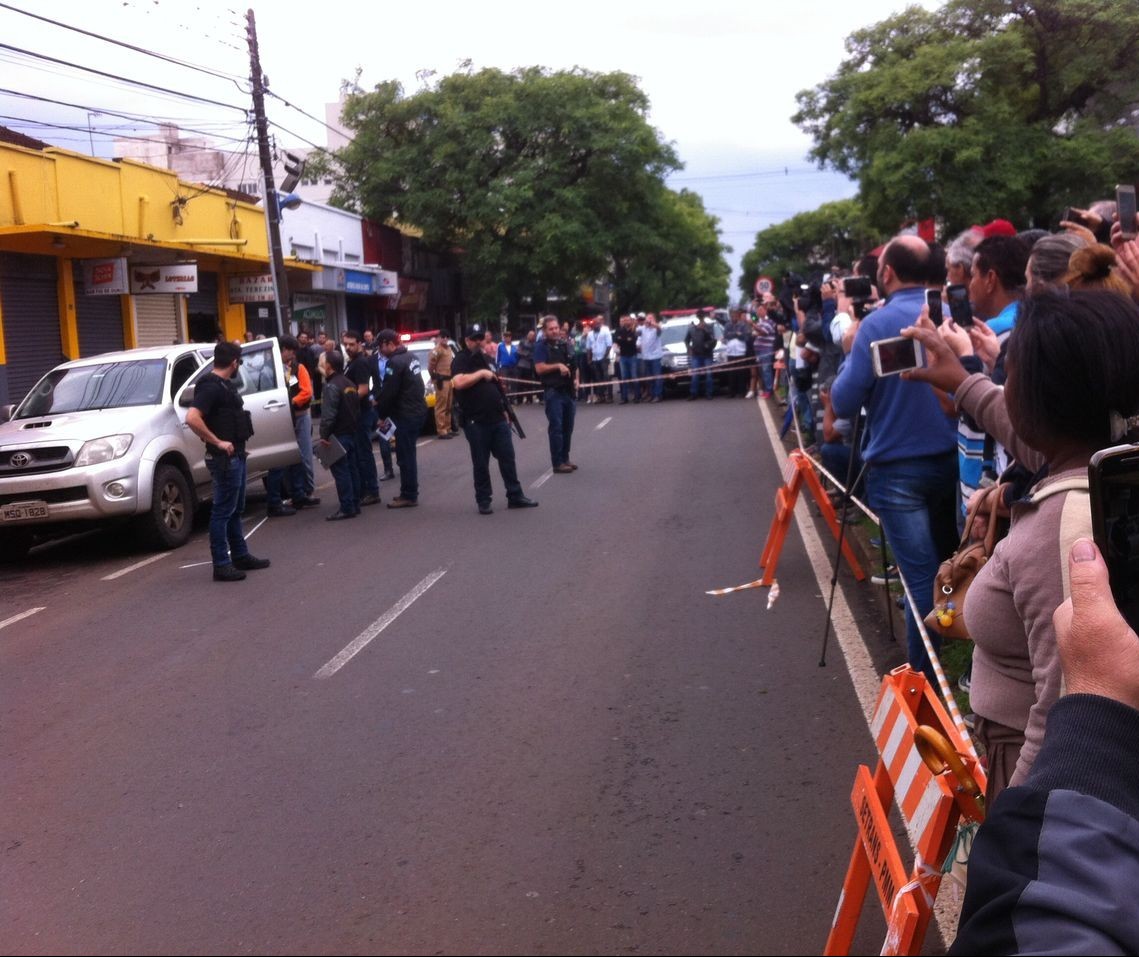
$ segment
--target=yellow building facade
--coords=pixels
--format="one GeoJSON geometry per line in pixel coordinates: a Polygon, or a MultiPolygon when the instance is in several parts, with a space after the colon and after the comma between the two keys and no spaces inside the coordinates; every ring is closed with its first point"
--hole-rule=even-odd
{"type": "MultiPolygon", "coordinates": [[[[219,333],[232,340],[246,332],[246,308],[230,299],[231,277],[252,281],[270,271],[265,212],[260,205],[215,189],[180,181],[175,173],[128,160],[108,161],[54,148],[40,150],[0,143],[0,404],[19,401],[35,381],[60,361],[117,349],[174,341],[211,340],[219,333]]],[[[314,267],[292,261],[288,268],[308,271],[314,267]]]]}

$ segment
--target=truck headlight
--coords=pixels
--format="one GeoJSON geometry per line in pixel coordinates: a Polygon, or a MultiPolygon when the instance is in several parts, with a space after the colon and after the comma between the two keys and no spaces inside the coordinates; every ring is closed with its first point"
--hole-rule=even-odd
{"type": "Polygon", "coordinates": [[[128,450],[133,439],[131,434],[118,434],[103,437],[86,442],[81,448],[75,462],[76,467],[88,466],[114,460],[123,456],[128,450]]]}

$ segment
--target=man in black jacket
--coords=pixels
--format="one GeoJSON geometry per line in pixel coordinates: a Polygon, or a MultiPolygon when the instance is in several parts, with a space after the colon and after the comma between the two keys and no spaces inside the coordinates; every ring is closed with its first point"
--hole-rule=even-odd
{"type": "Polygon", "coordinates": [[[356,517],[360,512],[361,485],[355,452],[360,411],[358,387],[344,374],[344,359],[340,352],[330,351],[322,354],[320,361],[320,370],[325,380],[325,387],[319,431],[321,445],[328,446],[334,436],[344,449],[345,454],[329,466],[335,480],[339,505],[338,510],[327,517],[330,522],[356,517]]]}
{"type": "Polygon", "coordinates": [[[714,386],[711,368],[716,344],[715,329],[708,321],[707,311],[700,309],[697,314],[698,321],[690,326],[686,334],[685,341],[689,354],[690,378],[690,390],[689,401],[694,400],[698,397],[700,377],[704,377],[706,398],[711,399],[714,393],[714,386]]]}
{"type": "Polygon", "coordinates": [[[386,361],[383,377],[376,389],[376,409],[382,428],[389,419],[395,425],[396,454],[400,472],[400,495],[387,504],[390,509],[411,508],[418,504],[418,488],[416,447],[427,413],[421,366],[418,358],[400,343],[398,335],[393,329],[383,329],[376,337],[380,352],[386,361]]]}

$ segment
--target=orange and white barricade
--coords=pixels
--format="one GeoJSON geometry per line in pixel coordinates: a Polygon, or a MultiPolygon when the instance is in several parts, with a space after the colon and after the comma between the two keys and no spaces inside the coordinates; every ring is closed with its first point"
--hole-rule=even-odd
{"type": "Polygon", "coordinates": [[[942,864],[954,844],[961,821],[980,823],[983,817],[984,774],[925,677],[903,665],[884,677],[871,728],[880,757],[873,775],[864,764],[857,769],[851,797],[858,833],[824,955],[848,955],[871,878],[873,878],[887,923],[887,933],[881,954],[919,954],[942,877],[942,864]],[[913,866],[907,871],[887,818],[895,796],[915,854],[913,866]]]}

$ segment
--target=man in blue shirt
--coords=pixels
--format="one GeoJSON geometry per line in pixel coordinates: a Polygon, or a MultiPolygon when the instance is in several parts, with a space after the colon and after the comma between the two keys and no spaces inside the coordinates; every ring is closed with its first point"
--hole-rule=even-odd
{"type": "MultiPolygon", "coordinates": [[[[880,257],[877,286],[886,303],[862,320],[851,351],[833,387],[830,398],[836,415],[853,420],[864,406],[868,412],[862,446],[863,458],[868,464],[866,487],[868,505],[879,517],[894,558],[911,591],[918,615],[924,617],[933,607],[933,582],[939,565],[956,547],[955,499],[957,476],[956,417],[947,413],[935,391],[924,383],[906,381],[897,376],[875,377],[871,356],[871,342],[898,336],[903,328],[915,324],[923,307],[930,256],[929,246],[917,236],[900,236],[890,242],[880,257]]],[[[935,680],[912,609],[906,608],[909,665],[935,680]]],[[[939,639],[933,635],[935,650],[939,650],[939,639]]]]}

